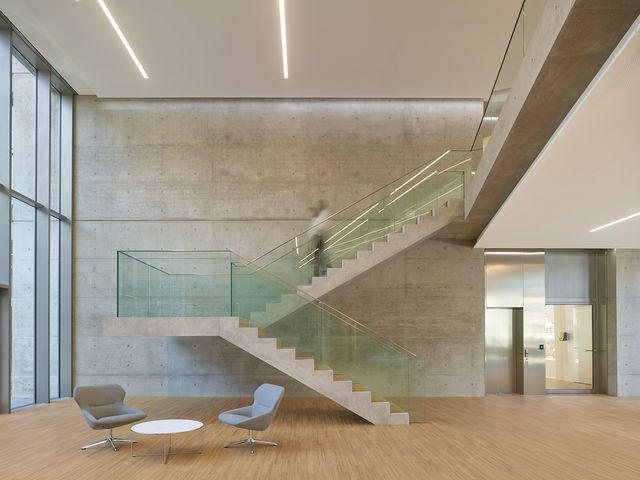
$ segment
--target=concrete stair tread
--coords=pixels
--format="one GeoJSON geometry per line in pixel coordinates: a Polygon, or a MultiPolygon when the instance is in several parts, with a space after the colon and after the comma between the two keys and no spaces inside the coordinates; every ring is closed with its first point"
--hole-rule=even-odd
{"type": "MultiPolygon", "coordinates": [[[[354,384],[348,376],[338,373],[334,373],[328,365],[315,364],[313,357],[307,356],[294,356],[293,361],[297,366],[293,367],[289,361],[276,358],[269,361],[264,357],[269,357],[269,352],[260,347],[253,351],[252,344],[263,345],[263,339],[257,337],[252,340],[245,335],[241,335],[238,339],[240,347],[265,361],[301,382],[321,393],[373,423],[394,424],[408,423],[408,415],[403,417],[392,417],[388,402],[373,402],[371,393],[362,385],[358,383],[354,384]],[[317,372],[326,372],[331,376],[331,382],[317,372]]],[[[248,322],[238,319],[238,332],[247,328],[248,322]]],[[[272,339],[272,349],[278,352],[277,339],[272,339]]],[[[233,343],[233,331],[227,333],[226,338],[233,343]]]]}

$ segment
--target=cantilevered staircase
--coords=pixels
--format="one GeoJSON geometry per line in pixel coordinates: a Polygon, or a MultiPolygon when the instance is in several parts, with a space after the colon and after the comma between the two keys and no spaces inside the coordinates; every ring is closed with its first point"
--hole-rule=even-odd
{"type": "Polygon", "coordinates": [[[402,347],[377,335],[362,324],[317,299],[411,246],[437,233],[452,222],[462,219],[465,169],[468,165],[469,152],[449,151],[333,215],[323,225],[325,244],[320,261],[328,267],[326,276],[314,277],[315,243],[312,232],[304,232],[256,259],[250,260],[232,251],[144,252],[118,252],[118,318],[104,320],[105,335],[220,336],[375,424],[399,424],[423,420],[424,378],[424,361],[402,347]]]}

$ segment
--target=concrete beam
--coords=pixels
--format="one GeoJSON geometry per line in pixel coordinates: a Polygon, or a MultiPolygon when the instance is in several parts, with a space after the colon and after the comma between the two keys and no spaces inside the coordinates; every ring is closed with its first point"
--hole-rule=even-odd
{"type": "Polygon", "coordinates": [[[467,226],[460,234],[461,238],[476,239],[510,194],[588,85],[640,13],[640,0],[601,1],[595,0],[559,0],[548,2],[498,122],[481,160],[465,202],[467,226]]]}

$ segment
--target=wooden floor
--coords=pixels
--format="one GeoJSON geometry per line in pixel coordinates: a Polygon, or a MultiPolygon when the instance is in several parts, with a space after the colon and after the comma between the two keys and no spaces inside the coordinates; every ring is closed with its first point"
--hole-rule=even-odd
{"type": "MultiPolygon", "coordinates": [[[[76,404],[68,400],[0,416],[0,480],[32,479],[133,479],[137,480],[188,479],[424,479],[640,479],[640,398],[619,398],[595,395],[549,395],[543,396],[493,395],[479,398],[433,398],[427,400],[427,423],[404,426],[372,426],[328,400],[286,398],[271,428],[255,437],[278,442],[279,447],[257,447],[253,456],[245,448],[223,449],[222,444],[244,438],[245,433],[216,420],[219,411],[243,405],[247,399],[213,398],[127,398],[128,405],[146,410],[149,419],[174,418],[199,419],[205,423],[205,446],[203,455],[175,455],[164,465],[159,457],[131,457],[129,447],[123,447],[117,453],[105,447],[83,452],[78,447],[99,439],[102,432],[89,430],[76,404]]],[[[129,427],[122,427],[113,432],[123,437],[131,437],[129,427]]],[[[154,446],[144,437],[138,446],[142,450],[154,446]]],[[[198,443],[200,436],[189,436],[184,445],[198,443]]]]}
{"type": "Polygon", "coordinates": [[[554,378],[546,377],[545,388],[548,389],[573,390],[591,390],[593,385],[584,383],[572,382],[554,378]]]}

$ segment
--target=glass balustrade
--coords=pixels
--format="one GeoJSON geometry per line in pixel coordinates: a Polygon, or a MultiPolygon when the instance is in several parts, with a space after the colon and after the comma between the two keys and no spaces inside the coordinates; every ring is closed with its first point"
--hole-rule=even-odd
{"type": "Polygon", "coordinates": [[[306,294],[273,273],[230,251],[192,252],[118,252],[118,317],[133,317],[235,316],[248,319],[250,326],[260,327],[265,337],[278,338],[281,348],[295,348],[297,357],[313,358],[316,365],[332,369],[335,374],[352,381],[359,388],[371,391],[375,400],[392,402],[392,411],[408,411],[412,422],[424,421],[424,360],[390,341],[379,336],[365,326],[318,300],[306,294]]]}
{"type": "Polygon", "coordinates": [[[401,231],[403,226],[417,222],[418,217],[431,215],[432,211],[443,206],[450,200],[464,198],[465,183],[469,180],[471,164],[471,153],[464,150],[450,150],[355,203],[333,214],[326,220],[253,260],[253,263],[284,279],[289,284],[301,286],[310,284],[313,276],[325,276],[327,268],[341,267],[343,259],[356,259],[358,251],[370,251],[374,242],[386,241],[387,235],[401,231]],[[318,252],[318,237],[320,231],[323,242],[322,248],[318,252]]]}
{"type": "Polygon", "coordinates": [[[529,46],[547,0],[525,0],[520,12],[491,93],[485,107],[483,117],[478,129],[472,148],[472,169],[475,173],[483,153],[487,146],[503,108],[509,96],[510,91],[516,80],[519,70],[528,51],[529,46]]]}
{"type": "Polygon", "coordinates": [[[469,181],[471,170],[471,153],[464,150],[449,150],[355,203],[333,214],[326,220],[252,261],[232,251],[176,251],[118,252],[118,315],[124,317],[235,316],[248,319],[250,326],[261,328],[265,336],[279,339],[281,346],[295,348],[298,356],[314,358],[316,365],[323,365],[374,394],[373,398],[390,401],[393,410],[409,412],[413,421],[424,421],[424,360],[392,342],[381,337],[363,325],[302,291],[297,286],[310,284],[316,268],[341,267],[343,259],[357,259],[357,252],[371,250],[374,243],[386,241],[389,234],[401,232],[404,225],[417,223],[419,218],[435,214],[452,200],[464,198],[465,184],[469,181]],[[318,236],[323,238],[322,252],[317,256],[318,236]]]}

